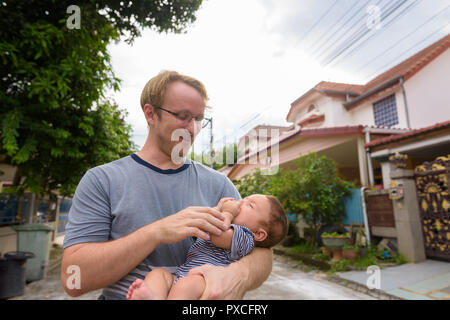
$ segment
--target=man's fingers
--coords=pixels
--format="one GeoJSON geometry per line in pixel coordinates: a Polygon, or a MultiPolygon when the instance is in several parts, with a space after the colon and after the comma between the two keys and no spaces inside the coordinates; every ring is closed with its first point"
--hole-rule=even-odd
{"type": "Polygon", "coordinates": [[[218,209],[209,207],[192,207],[188,208],[191,212],[206,213],[207,213],[221,220],[224,220],[225,217],[224,216],[218,209]]]}
{"type": "Polygon", "coordinates": [[[191,227],[187,229],[190,235],[195,237],[200,238],[206,241],[210,240],[210,236],[205,232],[199,229],[200,228],[191,227]]]}
{"type": "Polygon", "coordinates": [[[200,275],[204,276],[204,273],[212,266],[209,264],[205,264],[191,269],[188,273],[190,275],[200,275]]]}
{"type": "MultiPolygon", "coordinates": [[[[194,219],[189,222],[188,226],[197,228],[204,232],[214,233],[213,234],[219,235],[223,232],[219,228],[210,222],[203,219],[194,219]]],[[[223,225],[223,222],[219,222],[220,226],[223,225]]]]}
{"type": "MultiPolygon", "coordinates": [[[[221,217],[220,219],[213,215],[208,212],[204,212],[208,210],[204,210],[203,212],[196,212],[194,211],[190,213],[193,220],[195,220],[199,219],[205,222],[206,224],[207,225],[202,224],[198,225],[199,224],[195,225],[200,227],[208,225],[208,224],[212,226],[223,230],[227,230],[225,223],[224,225],[225,216],[221,213],[220,212],[221,217]]],[[[207,229],[209,230],[205,230],[205,231],[217,233],[212,229],[207,229]]],[[[198,222],[200,221],[195,221],[198,222]]]]}
{"type": "Polygon", "coordinates": [[[191,275],[199,275],[203,276],[205,280],[206,286],[202,295],[199,300],[211,300],[218,299],[219,297],[219,291],[212,291],[210,284],[207,277],[208,273],[214,269],[215,267],[209,264],[207,264],[191,269],[188,274],[191,275]]]}

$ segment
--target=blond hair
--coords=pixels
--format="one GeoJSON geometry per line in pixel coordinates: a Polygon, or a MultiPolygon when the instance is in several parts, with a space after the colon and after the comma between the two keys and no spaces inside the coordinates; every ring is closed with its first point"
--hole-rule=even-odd
{"type": "Polygon", "coordinates": [[[175,71],[161,71],[159,74],[148,81],[143,90],[141,95],[140,102],[143,110],[146,104],[161,106],[164,104],[164,99],[165,93],[169,84],[176,81],[181,81],[197,90],[201,95],[205,102],[205,103],[209,100],[206,90],[204,86],[200,81],[196,79],[179,73],[175,71]]]}

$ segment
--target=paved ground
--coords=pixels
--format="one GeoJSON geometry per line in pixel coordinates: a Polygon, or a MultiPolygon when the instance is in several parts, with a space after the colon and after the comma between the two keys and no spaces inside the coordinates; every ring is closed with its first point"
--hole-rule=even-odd
{"type": "MultiPolygon", "coordinates": [[[[380,270],[380,284],[381,290],[389,294],[408,300],[450,300],[450,263],[431,260],[427,260],[419,263],[409,263],[402,265],[388,268],[380,270]]],[[[349,272],[340,273],[339,277],[360,283],[365,285],[368,275],[363,271],[353,271],[349,272]]]]}
{"type": "MultiPolygon", "coordinates": [[[[296,262],[286,257],[275,255],[275,259],[272,272],[267,281],[259,288],[246,294],[244,299],[249,300],[309,300],[322,299],[351,300],[366,300],[375,298],[359,292],[355,291],[325,280],[326,275],[318,271],[304,272],[297,266],[296,262]]],[[[72,298],[65,293],[61,285],[59,277],[60,268],[56,266],[53,271],[48,273],[46,278],[31,283],[26,286],[24,295],[12,299],[15,300],[70,300],[74,299],[81,300],[96,300],[100,294],[101,290],[94,291],[77,298],[72,298]]]]}
{"type": "Polygon", "coordinates": [[[375,298],[366,294],[352,290],[335,283],[326,280],[326,274],[317,271],[305,272],[300,269],[295,267],[296,263],[289,259],[281,256],[276,255],[271,275],[261,287],[253,291],[248,292],[243,299],[290,300],[375,300],[375,298]]]}
{"type": "MultiPolygon", "coordinates": [[[[271,275],[261,287],[246,294],[244,299],[293,300],[324,299],[403,299],[413,300],[418,299],[450,300],[450,263],[428,260],[417,264],[412,263],[380,269],[380,290],[369,290],[366,285],[369,275],[364,271],[354,271],[339,273],[335,276],[328,276],[324,273],[319,271],[312,271],[304,272],[306,266],[298,266],[296,261],[284,255],[276,255],[271,275]]],[[[60,265],[59,267],[62,242],[59,238],[55,242],[56,248],[52,249],[50,256],[50,266],[51,272],[42,280],[31,283],[26,286],[24,295],[12,299],[17,300],[41,299],[46,300],[95,300],[100,295],[101,290],[94,291],[77,298],[72,298],[64,292],[59,279],[60,265]]]]}

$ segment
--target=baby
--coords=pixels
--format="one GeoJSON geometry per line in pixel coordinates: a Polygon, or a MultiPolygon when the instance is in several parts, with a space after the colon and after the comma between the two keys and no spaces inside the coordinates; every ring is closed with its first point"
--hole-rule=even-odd
{"type": "Polygon", "coordinates": [[[197,239],[190,249],[185,263],[179,267],[174,275],[163,268],[157,268],[148,273],[144,280],[138,279],[130,287],[126,299],[133,300],[162,300],[166,299],[177,300],[195,300],[201,297],[205,288],[205,281],[202,275],[188,275],[189,269],[206,264],[218,266],[226,266],[238,260],[252,251],[255,246],[269,248],[281,242],[286,235],[288,226],[286,214],[280,202],[274,196],[255,194],[238,201],[232,200],[225,201],[222,206],[222,212],[226,217],[228,223],[233,222],[228,230],[219,235],[210,234],[210,240],[197,239]]]}

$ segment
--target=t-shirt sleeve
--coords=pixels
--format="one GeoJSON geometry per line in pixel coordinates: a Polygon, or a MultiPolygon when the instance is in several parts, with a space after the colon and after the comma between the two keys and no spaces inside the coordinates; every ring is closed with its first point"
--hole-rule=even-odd
{"type": "Polygon", "coordinates": [[[233,260],[238,260],[243,257],[250,253],[253,249],[255,244],[254,243],[254,237],[251,231],[246,227],[233,224],[230,225],[234,230],[232,241],[230,258],[233,260]]]}
{"type": "Polygon", "coordinates": [[[63,247],[65,248],[79,243],[94,242],[102,242],[110,240],[112,218],[111,214],[109,196],[106,190],[110,190],[105,186],[105,182],[101,183],[98,177],[93,173],[91,168],[83,177],[78,185],[74,195],[68,217],[68,222],[66,226],[63,247]]]}
{"type": "Polygon", "coordinates": [[[234,185],[228,177],[224,177],[224,183],[221,196],[220,196],[219,200],[226,197],[231,197],[235,199],[235,200],[239,200],[242,199],[241,196],[238,191],[234,185]]]}

